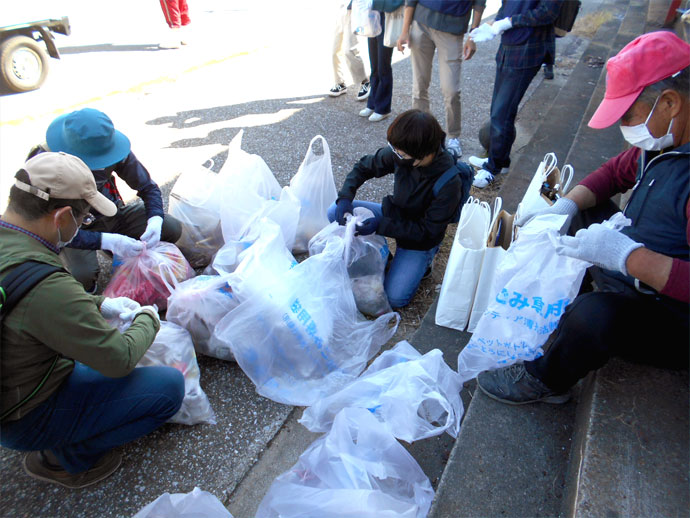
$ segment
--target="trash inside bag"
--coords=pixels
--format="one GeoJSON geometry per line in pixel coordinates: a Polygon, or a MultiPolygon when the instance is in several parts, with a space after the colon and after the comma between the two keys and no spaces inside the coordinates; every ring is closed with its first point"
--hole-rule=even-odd
{"type": "Polygon", "coordinates": [[[463,409],[460,393],[462,387],[459,376],[444,362],[442,352],[436,348],[423,356],[406,341],[401,341],[392,349],[381,354],[359,378],[336,393],[318,401],[305,410],[299,422],[313,432],[325,432],[329,430],[334,418],[342,408],[353,407],[368,409],[396,437],[409,443],[442,434],[446,430],[453,438],[458,436],[463,409]]]}
{"type": "Polygon", "coordinates": [[[167,305],[167,299],[170,294],[170,286],[188,279],[194,277],[195,273],[181,252],[175,245],[165,242],[161,242],[152,249],[145,249],[140,255],[125,259],[118,265],[108,285],[104,291],[104,295],[111,298],[122,297],[127,297],[136,301],[142,305],[157,305],[159,309],[165,309],[167,305]]]}
{"type": "Polygon", "coordinates": [[[239,305],[239,299],[233,291],[230,276],[212,276],[200,275],[177,285],[168,299],[168,308],[166,314],[166,320],[185,328],[191,335],[196,351],[206,355],[225,360],[234,360],[232,353],[228,347],[212,339],[213,333],[218,322],[228,313],[239,305]]]}
{"type": "Polygon", "coordinates": [[[385,427],[367,410],[359,408],[347,408],[338,413],[329,432],[311,444],[291,469],[276,478],[260,505],[255,518],[425,518],[435,495],[430,482],[415,460],[385,427]]]}
{"type": "Polygon", "coordinates": [[[153,343],[138,363],[136,367],[155,366],[168,366],[176,368],[184,375],[185,385],[185,395],[180,409],[168,422],[191,425],[199,423],[216,424],[215,416],[205,392],[200,387],[200,373],[191,337],[185,329],[171,322],[162,321],[160,329],[153,343]]]}
{"type": "Polygon", "coordinates": [[[133,518],[233,518],[231,514],[215,496],[210,493],[195,487],[193,491],[185,494],[181,493],[171,494],[166,492],[155,500],[147,505],[138,512],[133,518]]]}
{"type": "Polygon", "coordinates": [[[218,323],[215,334],[218,339],[229,345],[239,365],[255,384],[261,395],[282,403],[297,405],[308,405],[336,391],[355,379],[378,350],[395,332],[399,319],[398,313],[388,313],[372,321],[364,320],[357,310],[343,259],[344,243],[340,238],[331,239],[322,253],[310,257],[289,269],[268,275],[244,273],[250,278],[239,285],[241,304],[218,323]]]}

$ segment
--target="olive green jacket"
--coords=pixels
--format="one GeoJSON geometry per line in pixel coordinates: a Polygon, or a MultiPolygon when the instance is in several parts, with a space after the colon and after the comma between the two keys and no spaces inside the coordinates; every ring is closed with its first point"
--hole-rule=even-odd
{"type": "MultiPolygon", "coordinates": [[[[4,319],[0,349],[0,412],[10,408],[31,393],[48,371],[56,355],[61,356],[53,371],[40,391],[24,405],[8,416],[6,420],[17,420],[49,398],[73,371],[75,359],[108,377],[122,377],[131,372],[153,341],[160,325],[151,315],[140,314],[124,335],[110,326],[98,311],[104,297],[87,294],[80,283],[67,273],[59,272],[49,276],[33,288],[4,319]]],[[[0,227],[0,278],[11,272],[13,268],[26,261],[33,260],[62,267],[58,255],[34,238],[16,230],[0,227]]]]}

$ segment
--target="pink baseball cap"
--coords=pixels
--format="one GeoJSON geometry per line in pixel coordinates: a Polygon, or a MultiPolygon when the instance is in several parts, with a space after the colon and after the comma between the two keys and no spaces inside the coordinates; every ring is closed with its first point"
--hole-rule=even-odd
{"type": "Polygon", "coordinates": [[[606,89],[604,98],[589,122],[589,126],[596,129],[606,128],[617,122],[633,104],[644,88],[676,74],[690,65],[690,46],[670,31],[656,31],[639,36],[623,48],[618,54],[607,61],[606,89]]]}

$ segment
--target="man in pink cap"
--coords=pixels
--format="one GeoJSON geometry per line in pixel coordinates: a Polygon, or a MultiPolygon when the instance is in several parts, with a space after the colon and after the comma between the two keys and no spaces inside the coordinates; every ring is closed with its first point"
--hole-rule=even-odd
{"type": "MultiPolygon", "coordinates": [[[[477,377],[478,385],[488,396],[508,404],[522,404],[535,402],[562,403],[569,399],[568,389],[589,372],[601,367],[613,356],[669,367],[688,367],[690,275],[690,46],[671,32],[661,31],[641,35],[607,62],[607,84],[605,96],[589,123],[591,128],[603,128],[619,123],[624,138],[633,146],[604,164],[553,205],[538,214],[566,215],[572,236],[561,236],[558,253],[593,263],[589,272],[599,291],[580,294],[567,308],[557,328],[546,343],[544,356],[532,361],[482,373],[477,377]],[[620,231],[605,228],[600,223],[620,210],[609,198],[631,189],[632,193],[623,213],[632,223],[620,231]],[[650,354],[649,344],[659,344],[663,349],[662,354],[650,354]]],[[[517,224],[524,224],[537,214],[527,214],[517,224]]]]}
{"type": "Polygon", "coordinates": [[[7,209],[0,219],[0,305],[2,309],[0,371],[0,443],[4,447],[27,452],[23,461],[25,471],[34,478],[72,488],[86,487],[103,479],[119,468],[122,458],[113,448],[147,434],[165,422],[179,410],[184,393],[184,378],[177,369],[170,367],[135,367],[152,343],[160,326],[157,310],[124,297],[109,298],[87,294],[80,283],[62,268],[58,253],[78,232],[81,225],[92,218],[90,211],[97,211],[105,216],[112,216],[118,211],[114,203],[98,191],[92,172],[81,159],[65,153],[45,152],[27,161],[15,176],[7,209]],[[122,334],[105,320],[120,316],[133,322],[127,331],[122,334]]]}

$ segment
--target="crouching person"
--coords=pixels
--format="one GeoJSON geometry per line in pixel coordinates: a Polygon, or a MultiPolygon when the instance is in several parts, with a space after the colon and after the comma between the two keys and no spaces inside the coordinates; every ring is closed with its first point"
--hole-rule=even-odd
{"type": "Polygon", "coordinates": [[[116,205],[98,192],[91,170],[78,158],[62,153],[45,152],[29,160],[17,174],[6,211],[0,219],[0,286],[0,301],[11,309],[4,313],[1,330],[0,442],[4,447],[28,452],[24,459],[24,469],[31,477],[73,488],[85,487],[106,478],[119,467],[122,457],[112,449],[151,432],[177,412],[184,396],[183,375],[173,367],[134,368],[153,341],[160,325],[155,307],[141,307],[131,299],[88,295],[77,280],[63,269],[58,255],[60,248],[76,234],[93,209],[106,216],[115,215],[116,205]],[[55,269],[15,303],[8,304],[13,295],[25,291],[8,280],[30,260],[55,269]],[[123,334],[110,326],[105,319],[134,312],[132,326],[123,334]]]}

